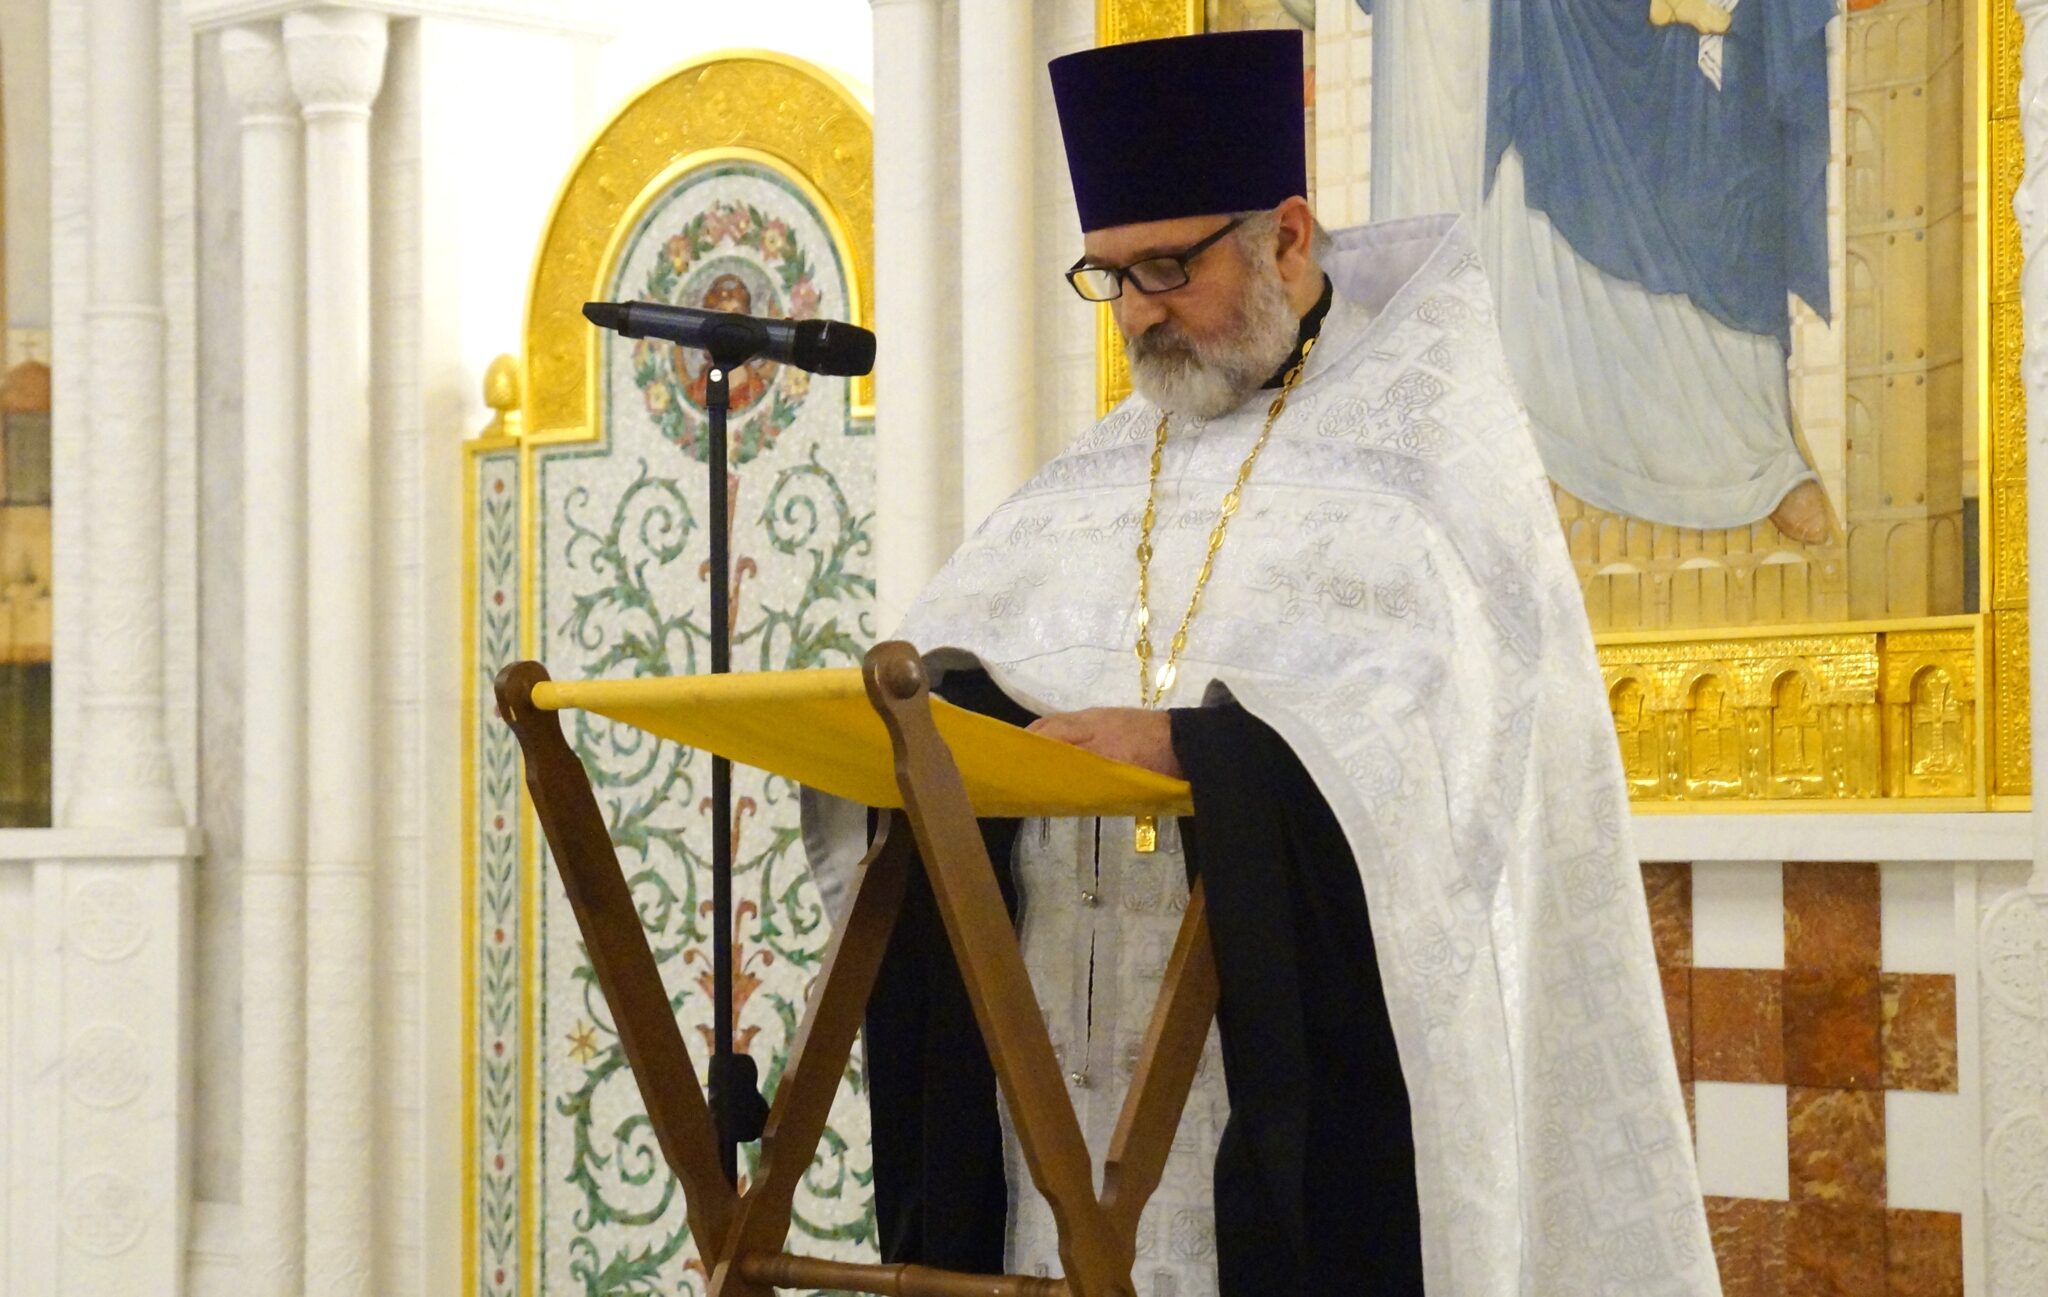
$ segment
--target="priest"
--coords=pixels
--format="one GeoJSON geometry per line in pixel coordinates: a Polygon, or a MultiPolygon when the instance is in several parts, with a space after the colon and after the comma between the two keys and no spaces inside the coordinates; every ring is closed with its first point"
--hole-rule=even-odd
{"type": "MultiPolygon", "coordinates": [[[[1434,216],[1326,235],[1307,207],[1299,34],[1258,31],[1112,46],[1057,59],[1050,68],[1084,239],[1068,279],[1082,300],[1110,303],[1129,353],[1134,393],[988,518],[921,595],[896,634],[928,650],[942,695],[1095,751],[1188,779],[1195,813],[1183,821],[988,821],[983,826],[1090,1149],[1106,1152],[1189,888],[1204,881],[1221,990],[1217,1023],[1170,1161],[1138,1235],[1137,1284],[1143,1294],[1705,1294],[1719,1292],[1656,971],[1615,743],[1579,592],[1523,411],[1507,379],[1488,289],[1464,227],[1434,216]]],[[[966,1270],[1059,1273],[1051,1215],[1026,1174],[926,884],[917,882],[893,937],[866,1024],[877,1209],[884,1258],[966,1270]]],[[[861,810],[808,797],[806,841],[829,904],[865,841],[861,810]]]]}

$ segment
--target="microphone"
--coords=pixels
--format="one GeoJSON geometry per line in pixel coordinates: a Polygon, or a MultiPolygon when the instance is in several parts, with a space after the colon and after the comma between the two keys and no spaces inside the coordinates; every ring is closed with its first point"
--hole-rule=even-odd
{"type": "Polygon", "coordinates": [[[582,312],[590,322],[630,338],[649,336],[709,352],[715,362],[728,369],[760,355],[810,372],[835,376],[860,376],[872,371],[877,340],[870,331],[840,321],[763,319],[742,314],[637,302],[586,302],[582,312]]]}

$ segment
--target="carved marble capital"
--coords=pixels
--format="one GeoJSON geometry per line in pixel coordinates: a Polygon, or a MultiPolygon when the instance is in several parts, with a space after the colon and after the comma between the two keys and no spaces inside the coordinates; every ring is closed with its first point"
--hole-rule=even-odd
{"type": "Polygon", "coordinates": [[[388,15],[376,11],[326,7],[289,12],[282,20],[282,36],[291,87],[307,120],[333,116],[367,117],[382,82],[388,38],[388,15]]]}
{"type": "Polygon", "coordinates": [[[219,47],[224,80],[244,126],[282,122],[298,123],[299,103],[292,86],[280,25],[274,22],[235,25],[222,31],[219,47]]]}

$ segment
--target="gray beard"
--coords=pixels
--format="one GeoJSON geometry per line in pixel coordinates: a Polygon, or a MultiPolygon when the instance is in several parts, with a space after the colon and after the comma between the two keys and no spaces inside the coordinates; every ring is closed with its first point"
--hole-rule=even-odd
{"type": "Polygon", "coordinates": [[[1140,395],[1169,413],[1200,419],[1220,417],[1241,405],[1256,392],[1293,351],[1301,323],[1290,307],[1277,267],[1268,263],[1254,278],[1230,325],[1217,339],[1193,340],[1172,324],[1160,324],[1135,337],[1125,336],[1133,387],[1140,395]]]}

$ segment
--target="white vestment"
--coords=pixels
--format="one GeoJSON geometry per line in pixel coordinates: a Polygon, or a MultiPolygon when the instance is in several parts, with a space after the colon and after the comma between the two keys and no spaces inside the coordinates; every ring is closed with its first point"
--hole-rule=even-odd
{"type": "MultiPolygon", "coordinates": [[[[1233,697],[1288,742],[1340,821],[1359,868],[1412,1112],[1428,1291],[1435,1297],[1692,1297],[1719,1292],[1628,825],[1622,773],[1580,594],[1492,323],[1493,299],[1463,226],[1429,217],[1341,232],[1328,266],[1337,294],[1303,376],[1253,473],[1192,629],[1169,707],[1233,697]]],[[[968,651],[1012,697],[1038,712],[1136,703],[1136,544],[1158,409],[1129,399],[991,515],[921,595],[898,634],[923,648],[968,651]]],[[[1176,838],[1152,858],[1130,852],[1128,822],[1084,823],[1025,824],[1017,849],[1024,949],[1094,1155],[1104,1154],[1186,894],[1176,838]]],[[[1173,627],[1186,603],[1218,505],[1266,417],[1267,393],[1209,422],[1174,421],[1161,469],[1151,582],[1155,626],[1173,627]]],[[[1213,1040],[1178,1145],[1141,1237],[1139,1292],[1211,1293],[1215,1286],[1209,1175],[1227,1106],[1213,1040]]],[[[1021,1271],[1059,1273],[1048,1211],[1023,1174],[1012,1140],[1012,1266],[1021,1271]]],[[[864,821],[813,800],[806,829],[827,901],[838,904],[864,821]]]]}

